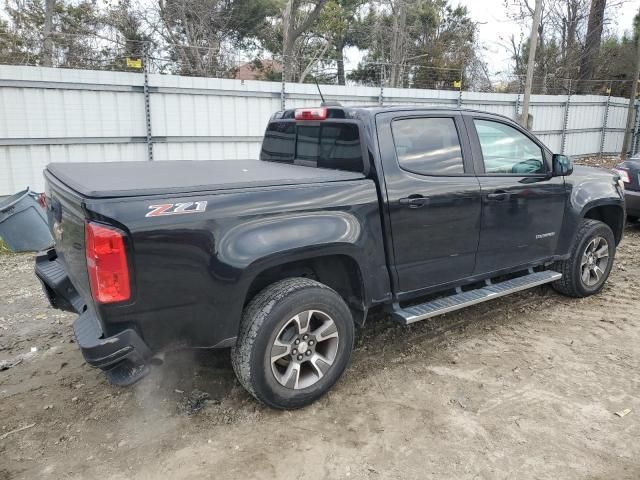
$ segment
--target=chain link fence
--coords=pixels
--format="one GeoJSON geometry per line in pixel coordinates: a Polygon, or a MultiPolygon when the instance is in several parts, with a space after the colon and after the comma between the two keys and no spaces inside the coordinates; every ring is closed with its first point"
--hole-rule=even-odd
{"type": "MultiPolygon", "coordinates": [[[[422,63],[417,59],[398,64],[379,62],[360,62],[355,68],[333,59],[300,57],[245,58],[221,45],[204,47],[167,44],[158,45],[148,40],[54,32],[47,43],[39,32],[17,37],[0,32],[0,64],[34,66],[49,66],[57,68],[140,73],[143,78],[145,102],[146,138],[149,159],[153,159],[153,140],[150,96],[154,89],[149,79],[153,74],[248,81],[255,80],[279,83],[280,108],[295,106],[296,84],[318,83],[324,89],[331,85],[351,87],[368,87],[376,91],[366,102],[383,105],[414,102],[425,105],[440,105],[487,109],[519,118],[524,90],[524,75],[503,75],[490,79],[484,70],[476,65],[450,67],[438,67],[422,63]],[[283,68],[286,63],[296,82],[283,82],[283,68]],[[501,97],[481,98],[474,94],[512,94],[501,97]]],[[[539,118],[534,121],[534,132],[543,135],[560,135],[559,151],[565,152],[567,148],[567,134],[580,131],[599,136],[599,146],[594,154],[612,153],[606,135],[619,133],[620,115],[626,115],[621,99],[629,98],[632,83],[628,80],[610,79],[582,81],[547,74],[533,78],[532,92],[534,96],[553,96],[544,103],[556,102],[559,110],[554,118],[561,118],[559,126],[556,120],[539,118]],[[593,120],[588,127],[576,126],[575,114],[585,105],[584,94],[600,96],[598,107],[591,112],[593,120]]],[[[640,121],[637,104],[631,153],[638,153],[640,121]]],[[[541,102],[543,97],[533,98],[532,111],[536,114],[536,102],[541,102]]]]}
{"type": "MultiPolygon", "coordinates": [[[[339,84],[388,88],[405,88],[503,93],[524,93],[524,75],[503,74],[491,79],[484,68],[476,64],[447,67],[429,65],[414,58],[399,64],[361,61],[356,67],[345,68],[345,63],[335,59],[293,56],[288,58],[257,54],[252,58],[221,45],[205,47],[164,43],[160,45],[148,40],[122,38],[118,35],[107,36],[75,33],[51,33],[49,47],[41,32],[23,33],[20,37],[0,31],[0,64],[13,65],[46,66],[65,68],[117,71],[141,72],[146,68],[149,73],[231,79],[235,78],[268,81],[282,81],[283,64],[289,64],[293,73],[293,81],[300,83],[339,84]]],[[[532,94],[549,95],[565,95],[588,94],[629,98],[632,81],[624,79],[597,79],[584,81],[549,74],[533,76],[532,94]]]]}

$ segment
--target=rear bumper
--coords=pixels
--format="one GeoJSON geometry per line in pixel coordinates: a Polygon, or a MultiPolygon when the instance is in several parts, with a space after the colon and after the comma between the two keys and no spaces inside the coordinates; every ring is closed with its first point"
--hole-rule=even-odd
{"type": "Polygon", "coordinates": [[[54,248],[47,251],[39,252],[36,256],[36,261],[35,272],[52,307],[67,311],[79,313],[85,309],[85,303],[72,284],[60,260],[58,259],[54,248]]]}
{"type": "Polygon", "coordinates": [[[640,217],[640,191],[625,190],[625,202],[627,214],[631,216],[635,216],[640,217]]]}
{"type": "Polygon", "coordinates": [[[151,355],[149,348],[134,330],[127,329],[113,336],[105,337],[97,319],[88,309],[80,315],[73,324],[74,335],[86,361],[92,366],[106,370],[121,361],[126,360],[136,364],[143,364],[151,355]]]}
{"type": "Polygon", "coordinates": [[[72,284],[61,261],[57,257],[54,249],[46,252],[40,252],[36,257],[36,264],[35,271],[51,304],[55,308],[75,312],[79,314],[73,325],[74,334],[78,345],[85,359],[89,365],[104,370],[110,382],[115,385],[129,385],[142,378],[148,371],[147,362],[153,353],[135,330],[129,328],[111,336],[105,336],[101,326],[92,309],[88,308],[72,284]]]}

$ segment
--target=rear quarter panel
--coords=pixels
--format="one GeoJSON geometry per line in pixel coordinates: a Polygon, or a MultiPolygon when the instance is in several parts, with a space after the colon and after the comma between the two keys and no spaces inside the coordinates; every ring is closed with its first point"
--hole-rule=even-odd
{"type": "Polygon", "coordinates": [[[388,296],[389,286],[383,247],[376,188],[372,180],[352,181],[240,190],[176,197],[146,197],[93,201],[87,201],[87,210],[93,220],[113,224],[126,231],[130,239],[135,298],[128,305],[100,306],[100,314],[105,324],[120,329],[115,323],[135,322],[151,348],[158,348],[169,343],[194,343],[201,347],[230,345],[237,332],[246,295],[252,281],[264,269],[280,264],[311,257],[336,254],[351,256],[360,266],[365,283],[365,303],[388,296]],[[147,217],[152,205],[204,201],[208,203],[205,210],[199,213],[147,217]]]}

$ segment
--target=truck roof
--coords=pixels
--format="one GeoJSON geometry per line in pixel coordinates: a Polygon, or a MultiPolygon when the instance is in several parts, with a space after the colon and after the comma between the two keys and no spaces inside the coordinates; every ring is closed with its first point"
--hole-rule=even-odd
{"type": "MultiPolygon", "coordinates": [[[[379,113],[408,111],[412,111],[458,113],[480,113],[513,121],[513,119],[507,116],[491,112],[474,109],[444,106],[429,106],[412,104],[404,105],[387,105],[383,106],[377,105],[354,105],[344,106],[327,104],[326,106],[330,111],[335,113],[344,112],[344,118],[348,118],[354,116],[365,117],[372,117],[379,113]]],[[[295,109],[287,109],[275,113],[271,120],[276,120],[280,118],[293,118],[295,114],[295,109]]],[[[340,118],[339,115],[333,118],[340,118]]]]}

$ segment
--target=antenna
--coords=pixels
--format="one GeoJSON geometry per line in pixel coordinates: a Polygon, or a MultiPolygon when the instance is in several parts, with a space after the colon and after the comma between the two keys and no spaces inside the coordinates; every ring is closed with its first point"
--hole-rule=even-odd
{"type": "Polygon", "coordinates": [[[319,85],[316,77],[314,75],[314,80],[321,98],[322,102],[321,105],[324,106],[325,104],[325,100],[319,85]]]}
{"type": "Polygon", "coordinates": [[[321,106],[325,107],[326,106],[341,106],[340,102],[334,101],[326,101],[323,95],[317,80],[318,79],[314,77],[314,81],[315,83],[321,98],[322,102],[321,101],[321,106]]]}

